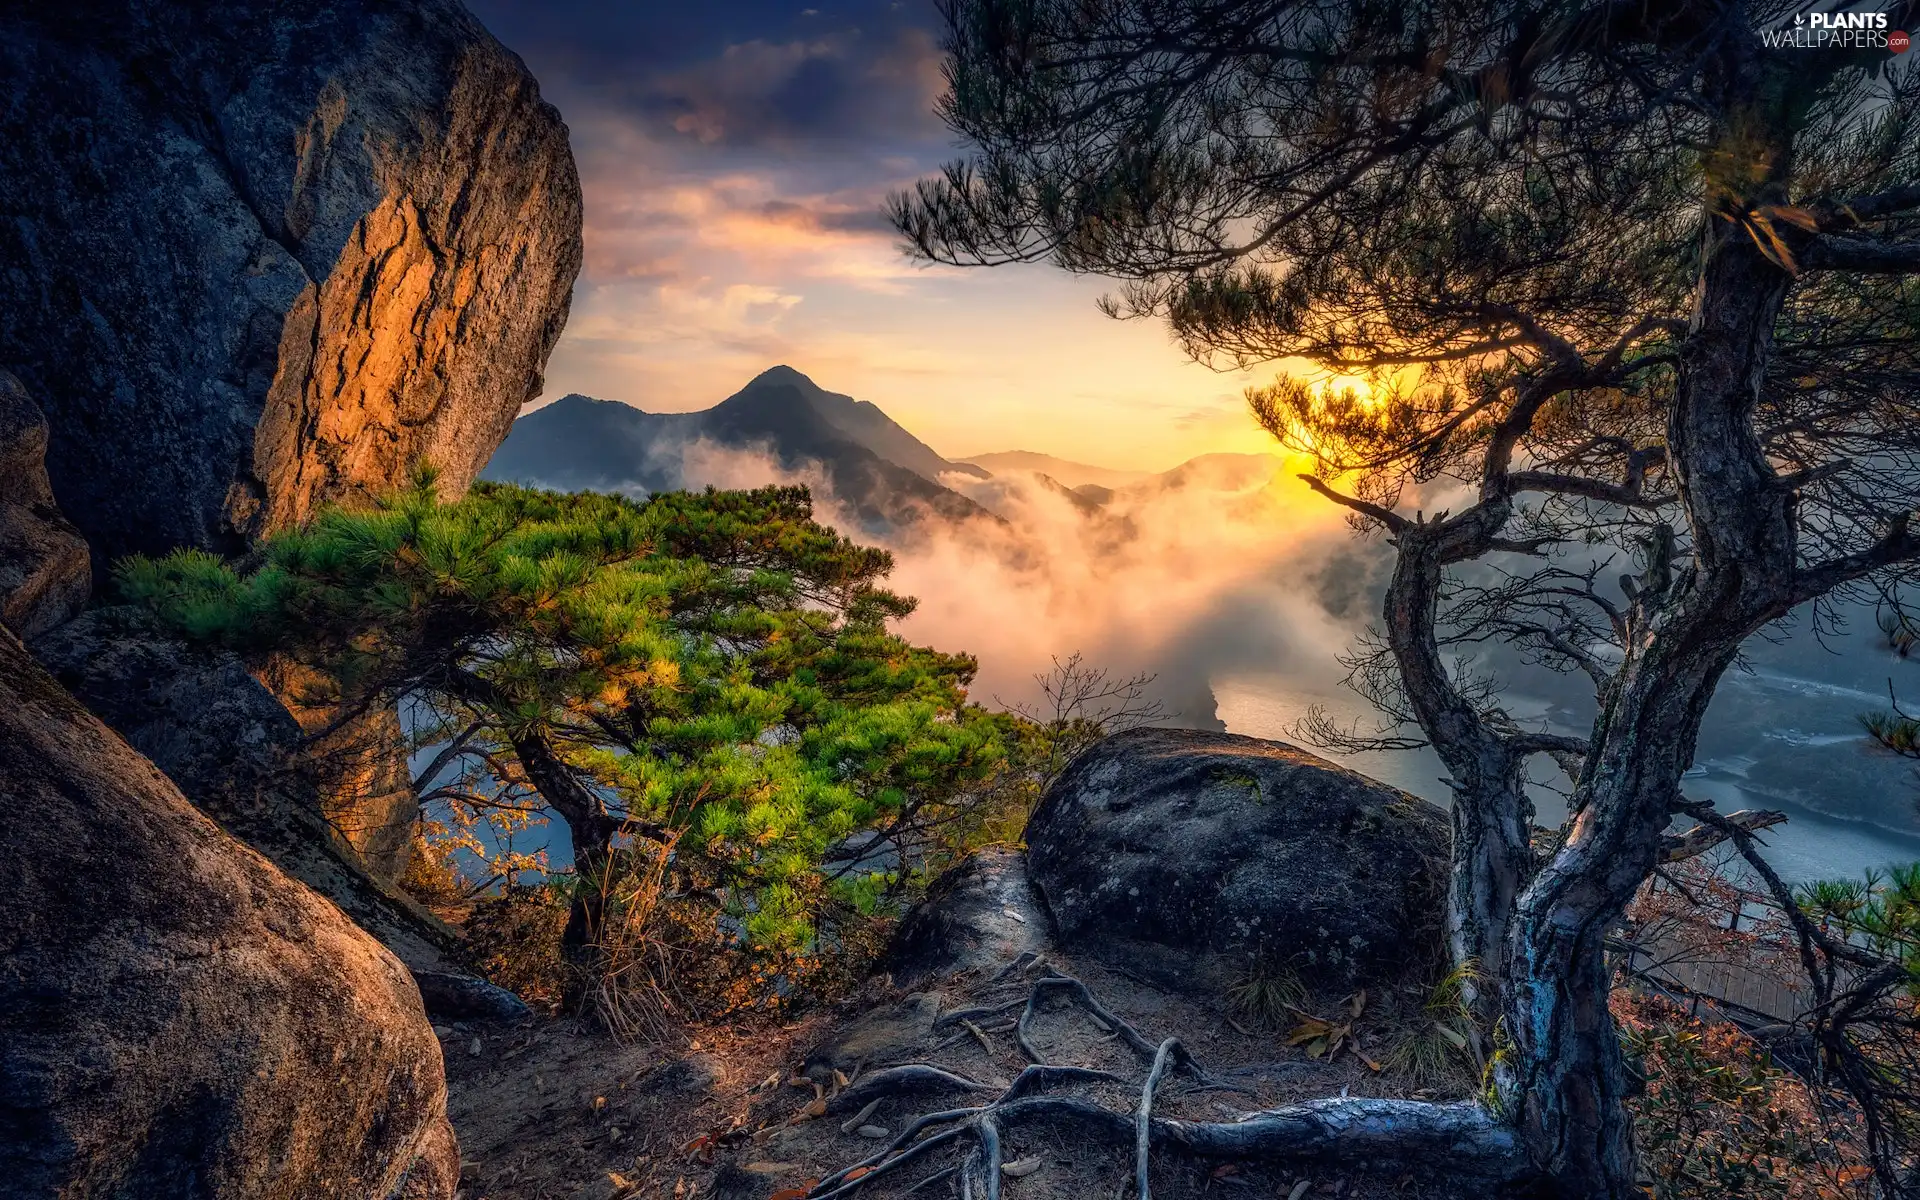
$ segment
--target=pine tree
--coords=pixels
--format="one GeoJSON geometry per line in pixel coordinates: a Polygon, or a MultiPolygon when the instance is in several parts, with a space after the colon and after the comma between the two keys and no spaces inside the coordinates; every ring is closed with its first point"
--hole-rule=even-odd
{"type": "Polygon", "coordinates": [[[590,493],[563,495],[483,482],[457,503],[440,503],[426,473],[411,488],[365,509],[328,508],[305,527],[269,538],[243,566],[192,550],[122,562],[116,579],[127,597],[150,605],[187,636],[226,645],[256,663],[285,654],[330,678],[345,712],[407,696],[438,719],[430,734],[451,757],[464,756],[526,786],[571,832],[578,892],[566,937],[574,948],[593,943],[613,859],[634,843],[658,846],[688,888],[716,898],[719,916],[754,950],[804,950],[829,891],[818,867],[831,845],[851,833],[961,800],[1002,761],[1001,718],[966,703],[975,660],[913,645],[889,630],[914,604],[880,586],[893,561],[816,523],[804,488],[661,494],[644,501],[590,493]]]}

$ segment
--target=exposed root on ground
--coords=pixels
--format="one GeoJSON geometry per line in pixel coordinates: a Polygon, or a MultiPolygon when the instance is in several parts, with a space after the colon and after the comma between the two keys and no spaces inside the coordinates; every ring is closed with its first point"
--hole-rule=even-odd
{"type": "MultiPolygon", "coordinates": [[[[942,1047],[988,1032],[979,1024],[1021,1010],[1009,1028],[1029,1064],[989,1102],[919,1115],[872,1155],[821,1179],[808,1194],[810,1200],[838,1200],[910,1167],[929,1164],[942,1149],[969,1145],[962,1161],[940,1167],[904,1189],[907,1194],[958,1175],[963,1200],[1002,1200],[1003,1134],[1022,1123],[1044,1120],[1071,1124],[1081,1138],[1133,1149],[1135,1189],[1140,1200],[1151,1200],[1149,1160],[1156,1149],[1212,1161],[1335,1162],[1386,1170],[1414,1167],[1497,1185],[1522,1179],[1529,1169],[1514,1134],[1478,1104],[1368,1098],[1324,1099],[1246,1114],[1233,1122],[1194,1122],[1154,1116],[1154,1102],[1171,1075],[1182,1072],[1194,1081],[1187,1090],[1243,1090],[1210,1077],[1176,1038],[1154,1042],[1100,1003],[1084,984],[1028,953],[994,976],[995,983],[1038,970],[1024,998],[943,1014],[934,1028],[961,1027],[942,1047]],[[1063,995],[1148,1064],[1133,1112],[1120,1112],[1084,1095],[1047,1094],[1078,1085],[1128,1083],[1109,1071],[1049,1062],[1033,1041],[1032,1024],[1046,996],[1063,995]]],[[[885,1097],[912,1093],[986,1091],[997,1087],[927,1063],[909,1063],[880,1070],[838,1093],[829,1104],[829,1113],[852,1112],[885,1097]]]]}

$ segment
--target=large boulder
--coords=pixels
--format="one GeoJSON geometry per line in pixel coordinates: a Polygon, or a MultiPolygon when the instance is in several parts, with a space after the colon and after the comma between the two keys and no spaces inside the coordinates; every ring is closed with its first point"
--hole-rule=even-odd
{"type": "Polygon", "coordinates": [[[88,544],[56,508],[45,465],[48,429],[44,416],[15,376],[0,369],[0,622],[25,638],[50,628],[74,614],[86,601],[92,588],[88,544]]]}
{"type": "Polygon", "coordinates": [[[1431,968],[1442,957],[1449,822],[1436,806],[1288,745],[1222,733],[1156,728],[1131,731],[1106,739],[1077,758],[1049,790],[1026,827],[1030,873],[1064,946],[1172,985],[1214,991],[1251,972],[1291,971],[1315,989],[1345,989],[1375,981],[1398,981],[1431,968]]]}
{"type": "Polygon", "coordinates": [[[446,1092],[439,1046],[404,966],[324,900],[286,877],[191,806],[170,781],[65,693],[10,634],[0,631],[0,787],[12,816],[0,825],[0,849],[10,866],[8,918],[0,927],[0,1186],[8,1195],[69,1197],[452,1197],[460,1161],[445,1111],[446,1092]]]}
{"type": "Polygon", "coordinates": [[[964,972],[996,972],[1028,952],[1044,953],[1049,939],[1048,919],[1029,880],[1026,856],[1017,850],[997,847],[980,850],[936,878],[925,898],[904,917],[896,931],[883,964],[897,985],[910,988],[926,986],[964,972]]]}
{"type": "Polygon", "coordinates": [[[0,343],[0,357],[39,399],[52,427],[47,463],[56,497],[101,561],[188,544],[230,553],[261,533],[300,521],[318,503],[391,488],[423,460],[437,466],[448,489],[464,487],[502,439],[519,408],[539,392],[545,360],[562,327],[581,258],[579,186],[565,127],[522,64],[455,0],[72,0],[0,6],[0,343]]]}

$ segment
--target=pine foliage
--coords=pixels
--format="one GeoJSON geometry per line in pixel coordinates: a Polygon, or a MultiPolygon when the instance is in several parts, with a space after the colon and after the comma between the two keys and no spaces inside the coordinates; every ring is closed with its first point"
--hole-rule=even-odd
{"type": "Polygon", "coordinates": [[[831,891],[819,867],[835,841],[911,811],[955,803],[1002,761],[1001,718],[966,703],[975,661],[910,644],[887,626],[912,612],[914,602],[880,586],[893,561],[815,522],[805,488],[662,494],[643,501],[590,493],[565,495],[484,482],[454,504],[439,501],[426,472],[411,487],[368,508],[324,510],[309,526],[271,537],[241,566],[193,550],[120,564],[118,586],[191,637],[228,646],[253,661],[284,654],[324,671],[347,706],[408,696],[438,715],[443,740],[465,735],[470,752],[498,774],[521,775],[570,826],[582,875],[636,837],[671,846],[680,886],[715,897],[722,923],[753,949],[804,952],[831,891]]]}

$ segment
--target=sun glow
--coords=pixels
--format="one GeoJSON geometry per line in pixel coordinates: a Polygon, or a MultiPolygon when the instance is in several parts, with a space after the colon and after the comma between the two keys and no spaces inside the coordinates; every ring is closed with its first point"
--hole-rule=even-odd
{"type": "Polygon", "coordinates": [[[1332,374],[1311,380],[1307,386],[1317,400],[1323,400],[1345,393],[1352,393],[1363,406],[1370,409],[1378,405],[1381,392],[1376,379],[1370,375],[1332,374]]]}

